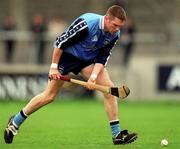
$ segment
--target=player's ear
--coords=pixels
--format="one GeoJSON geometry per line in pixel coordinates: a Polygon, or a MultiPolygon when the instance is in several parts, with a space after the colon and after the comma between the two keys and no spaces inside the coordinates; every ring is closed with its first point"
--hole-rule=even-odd
{"type": "Polygon", "coordinates": [[[109,21],[108,15],[105,15],[104,19],[107,21],[108,19],[109,21]]]}
{"type": "Polygon", "coordinates": [[[111,22],[114,18],[114,17],[108,14],[105,15],[105,19],[107,22],[111,22]]]}

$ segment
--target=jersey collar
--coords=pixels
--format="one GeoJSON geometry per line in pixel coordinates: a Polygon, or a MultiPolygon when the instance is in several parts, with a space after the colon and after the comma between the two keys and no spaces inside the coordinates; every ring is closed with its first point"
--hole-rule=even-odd
{"type": "Polygon", "coordinates": [[[99,24],[99,28],[102,30],[104,30],[104,17],[106,16],[102,16],[100,19],[99,24]]]}

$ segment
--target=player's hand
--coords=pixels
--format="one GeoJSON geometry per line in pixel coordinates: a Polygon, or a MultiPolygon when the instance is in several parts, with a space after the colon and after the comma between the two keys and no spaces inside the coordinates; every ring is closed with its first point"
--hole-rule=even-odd
{"type": "Polygon", "coordinates": [[[58,70],[59,69],[54,68],[50,68],[49,74],[48,78],[51,80],[60,80],[61,79],[61,75],[58,70]]]}
{"type": "Polygon", "coordinates": [[[96,84],[96,80],[91,78],[91,76],[87,82],[85,87],[90,90],[94,90],[95,89],[94,85],[96,84]]]}

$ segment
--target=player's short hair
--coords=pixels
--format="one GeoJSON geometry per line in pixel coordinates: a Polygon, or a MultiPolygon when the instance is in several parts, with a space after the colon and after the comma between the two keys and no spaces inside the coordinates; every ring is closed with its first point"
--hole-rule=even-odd
{"type": "Polygon", "coordinates": [[[126,19],[126,12],[125,11],[121,6],[117,5],[114,5],[110,7],[109,8],[106,13],[107,16],[110,16],[108,17],[113,19],[115,17],[119,18],[120,20],[125,21],[126,19]]]}

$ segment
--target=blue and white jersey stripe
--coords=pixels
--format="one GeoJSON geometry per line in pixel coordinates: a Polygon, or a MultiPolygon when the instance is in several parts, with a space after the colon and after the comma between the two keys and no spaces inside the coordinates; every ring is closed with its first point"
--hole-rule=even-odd
{"type": "Polygon", "coordinates": [[[88,26],[87,25],[86,21],[82,19],[79,19],[75,21],[76,22],[72,24],[67,30],[67,31],[64,32],[61,36],[57,37],[55,43],[54,42],[54,47],[58,48],[62,48],[62,44],[66,43],[67,42],[69,41],[67,40],[71,40],[75,35],[76,37],[76,34],[80,33],[82,30],[87,29],[88,26]]]}

